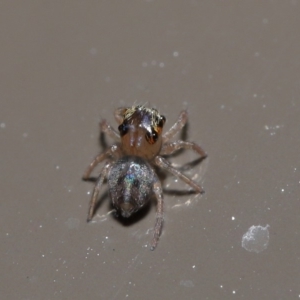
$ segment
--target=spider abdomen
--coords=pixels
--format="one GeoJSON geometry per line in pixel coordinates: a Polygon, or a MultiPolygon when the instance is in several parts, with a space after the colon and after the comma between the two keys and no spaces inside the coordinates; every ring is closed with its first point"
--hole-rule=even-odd
{"type": "Polygon", "coordinates": [[[152,182],[156,179],[156,175],[149,164],[143,158],[135,156],[125,156],[116,161],[116,162],[112,167],[108,175],[108,181],[109,191],[113,205],[117,211],[119,213],[124,217],[128,217],[145,205],[150,199],[152,192],[152,182]]]}

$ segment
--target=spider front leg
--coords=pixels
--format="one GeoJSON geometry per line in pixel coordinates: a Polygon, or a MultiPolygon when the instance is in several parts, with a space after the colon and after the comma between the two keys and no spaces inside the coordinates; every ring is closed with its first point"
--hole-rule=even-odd
{"type": "Polygon", "coordinates": [[[92,197],[90,203],[89,208],[87,221],[89,222],[92,219],[94,212],[95,205],[99,195],[100,189],[104,181],[107,177],[108,174],[111,167],[111,163],[107,163],[103,168],[97,180],[94,188],[92,197]]]}
{"type": "Polygon", "coordinates": [[[200,146],[193,142],[190,142],[179,140],[174,142],[164,144],[159,154],[162,155],[170,155],[174,153],[174,152],[183,148],[184,149],[190,149],[196,152],[201,156],[199,157],[204,159],[207,155],[203,149],[200,146]]]}
{"type": "Polygon", "coordinates": [[[161,184],[159,180],[157,179],[153,186],[153,190],[157,200],[156,223],[155,221],[153,238],[151,242],[150,249],[151,250],[153,251],[156,247],[162,230],[163,222],[163,193],[161,184]]]}
{"type": "Polygon", "coordinates": [[[121,140],[120,139],[120,136],[118,132],[105,120],[105,119],[101,121],[99,125],[100,125],[100,128],[102,132],[107,134],[110,137],[116,140],[117,141],[121,140]]]}
{"type": "Polygon", "coordinates": [[[183,181],[190,186],[198,193],[204,193],[204,189],[191,179],[176,169],[164,158],[160,156],[157,156],[155,159],[155,164],[161,168],[169,172],[183,181]]]}
{"type": "Polygon", "coordinates": [[[184,127],[187,122],[188,118],[188,114],[186,110],[183,110],[179,115],[178,119],[172,127],[164,134],[163,135],[163,141],[164,143],[169,141],[171,139],[184,127]]]}

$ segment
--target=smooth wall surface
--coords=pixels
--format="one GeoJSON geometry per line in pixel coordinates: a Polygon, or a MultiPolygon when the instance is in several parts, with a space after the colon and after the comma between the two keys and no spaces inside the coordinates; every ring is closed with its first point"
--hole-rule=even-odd
{"type": "MultiPolygon", "coordinates": [[[[1,6],[0,67],[0,137],[1,141],[0,222],[0,299],[240,299],[300,299],[300,207],[299,203],[300,179],[300,33],[300,1],[67,1],[5,1],[1,6]],[[116,128],[113,111],[120,106],[131,106],[136,102],[158,108],[167,118],[165,129],[170,128],[184,107],[189,111],[189,125],[185,131],[186,138],[200,144],[208,153],[208,159],[185,172],[205,188],[204,196],[186,193],[188,186],[170,175],[163,181],[165,193],[165,225],[157,249],[152,252],[149,248],[155,217],[155,202],[132,221],[125,224],[112,216],[105,184],[103,189],[104,197],[92,223],[86,223],[87,211],[94,183],[80,180],[84,171],[94,156],[102,150],[99,140],[99,121],[104,117],[116,128]]],[[[170,159],[177,168],[198,157],[188,150],[170,159]]],[[[106,138],[108,146],[114,141],[106,138]]],[[[99,174],[100,166],[92,175],[99,174]]]]}

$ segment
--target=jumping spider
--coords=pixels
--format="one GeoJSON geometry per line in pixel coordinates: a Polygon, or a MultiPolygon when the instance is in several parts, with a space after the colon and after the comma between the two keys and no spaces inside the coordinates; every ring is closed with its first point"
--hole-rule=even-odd
{"type": "Polygon", "coordinates": [[[161,233],[163,222],[163,193],[161,183],[155,172],[154,166],[159,167],[171,173],[182,180],[194,189],[198,193],[203,193],[204,191],[201,186],[172,166],[163,156],[171,154],[180,149],[191,149],[198,153],[201,158],[205,158],[206,154],[201,147],[194,143],[181,140],[170,142],[171,138],[182,129],[187,122],[187,111],[183,110],[180,114],[177,121],[166,133],[162,134],[162,130],[166,120],[164,116],[159,114],[157,110],[144,107],[145,106],[134,106],[130,108],[120,108],[116,110],[114,115],[118,125],[119,133],[114,129],[104,120],[99,124],[102,132],[115,139],[117,143],[109,147],[107,151],[96,156],[87,169],[83,176],[83,180],[87,180],[95,167],[101,162],[107,160],[96,181],[91,200],[87,220],[90,221],[93,216],[100,189],[105,179],[107,179],[111,200],[116,212],[127,218],[140,209],[149,201],[151,194],[154,194],[157,200],[156,221],[154,227],[154,234],[151,243],[151,250],[154,250],[157,245],[159,237],[161,233]]]}

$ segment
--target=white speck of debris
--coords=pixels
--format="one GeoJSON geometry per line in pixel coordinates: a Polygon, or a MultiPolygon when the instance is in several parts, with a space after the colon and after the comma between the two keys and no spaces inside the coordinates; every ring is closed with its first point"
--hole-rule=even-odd
{"type": "Polygon", "coordinates": [[[165,65],[163,62],[160,62],[159,65],[159,67],[163,68],[165,65]]]}
{"type": "Polygon", "coordinates": [[[5,123],[1,123],[0,126],[3,130],[6,126],[6,124],[5,123]]]}
{"type": "Polygon", "coordinates": [[[175,51],[174,50],[173,55],[174,57],[178,57],[179,56],[179,52],[175,51]]]}
{"type": "Polygon", "coordinates": [[[258,253],[266,249],[269,243],[269,232],[268,228],[271,226],[267,225],[264,227],[259,225],[257,226],[252,225],[248,230],[243,236],[242,239],[242,247],[246,250],[250,252],[254,252],[258,253]]]}
{"type": "Polygon", "coordinates": [[[60,168],[60,166],[57,165],[56,168],[58,171],[60,168]]]}

